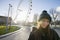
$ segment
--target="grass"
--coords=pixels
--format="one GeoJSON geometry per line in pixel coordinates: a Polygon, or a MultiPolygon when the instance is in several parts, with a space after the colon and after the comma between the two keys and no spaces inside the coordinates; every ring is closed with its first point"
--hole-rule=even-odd
{"type": "Polygon", "coordinates": [[[0,35],[6,34],[12,32],[16,31],[16,30],[20,29],[20,28],[16,26],[12,26],[8,27],[8,32],[6,32],[6,26],[0,26],[0,35]]]}

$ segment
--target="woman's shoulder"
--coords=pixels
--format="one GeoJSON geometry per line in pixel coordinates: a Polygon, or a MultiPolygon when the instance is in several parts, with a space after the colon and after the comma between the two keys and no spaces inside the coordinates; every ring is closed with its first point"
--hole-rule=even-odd
{"type": "Polygon", "coordinates": [[[54,40],[60,40],[60,38],[56,30],[54,29],[50,29],[50,34],[53,36],[54,40]]]}
{"type": "Polygon", "coordinates": [[[34,35],[35,34],[37,33],[37,28],[36,27],[32,27],[32,30],[30,34],[34,35]]]}
{"type": "Polygon", "coordinates": [[[37,29],[38,28],[34,27],[32,28],[32,32],[36,31],[37,29]]]}
{"type": "Polygon", "coordinates": [[[51,33],[56,34],[58,33],[53,29],[50,29],[51,33]]]}
{"type": "Polygon", "coordinates": [[[59,38],[59,36],[57,32],[53,29],[49,29],[51,30],[51,33],[53,33],[54,37],[59,38]]]}
{"type": "Polygon", "coordinates": [[[57,33],[55,30],[50,28],[50,31],[54,33],[57,33]]]}

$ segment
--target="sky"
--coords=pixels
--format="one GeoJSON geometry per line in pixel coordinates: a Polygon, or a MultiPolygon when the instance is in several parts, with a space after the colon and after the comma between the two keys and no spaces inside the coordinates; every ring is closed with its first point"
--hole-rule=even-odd
{"type": "MultiPolygon", "coordinates": [[[[8,9],[9,9],[9,4],[11,4],[12,5],[12,14],[11,13],[9,13],[9,16],[11,16],[11,14],[14,21],[24,21],[26,18],[27,17],[27,14],[29,9],[29,0],[22,0],[21,4],[20,4],[18,9],[22,10],[22,11],[17,10],[18,5],[21,0],[0,0],[0,14],[1,16],[8,16],[8,9]],[[19,15],[16,17],[16,15],[19,15]],[[15,19],[15,17],[17,18],[15,19]],[[15,20],[14,19],[15,19],[15,20]]],[[[33,17],[34,14],[38,13],[38,14],[41,14],[41,13],[43,10],[47,10],[49,12],[49,11],[51,8],[56,8],[56,10],[60,12],[60,0],[32,0],[32,11],[31,14],[29,15],[29,20],[32,21],[34,17],[33,17]]],[[[60,19],[59,17],[58,19],[60,19]]]]}

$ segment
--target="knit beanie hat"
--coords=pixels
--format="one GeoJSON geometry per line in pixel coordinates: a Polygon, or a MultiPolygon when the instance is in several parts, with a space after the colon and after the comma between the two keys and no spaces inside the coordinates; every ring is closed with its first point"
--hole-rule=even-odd
{"type": "Polygon", "coordinates": [[[49,20],[50,23],[52,20],[51,16],[48,14],[46,10],[43,10],[40,16],[38,21],[40,21],[40,20],[45,18],[49,20]]]}

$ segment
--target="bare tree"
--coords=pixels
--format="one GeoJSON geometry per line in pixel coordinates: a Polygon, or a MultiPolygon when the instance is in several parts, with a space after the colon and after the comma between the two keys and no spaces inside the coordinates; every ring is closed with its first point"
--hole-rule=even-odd
{"type": "Polygon", "coordinates": [[[50,9],[50,12],[52,16],[55,27],[56,27],[56,22],[55,24],[58,14],[58,13],[55,9],[51,8],[53,9],[50,9]]]}

